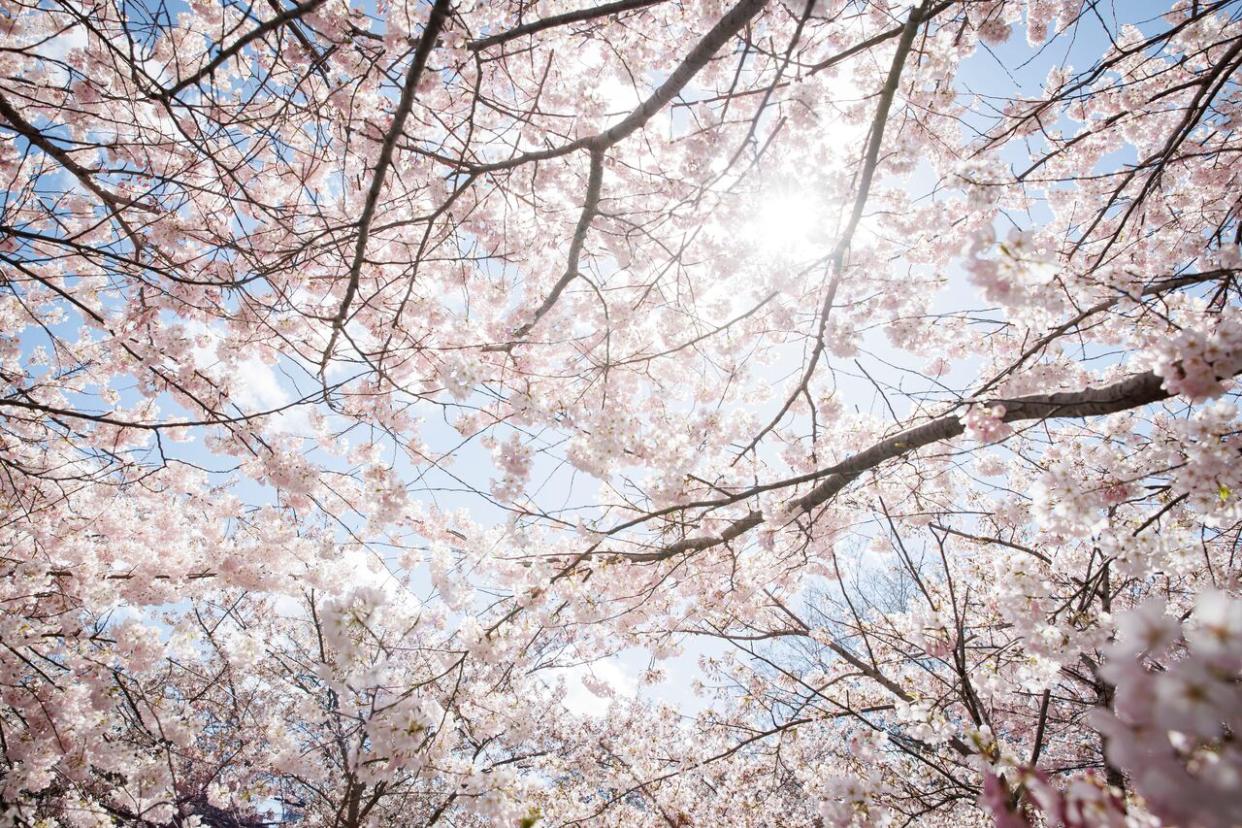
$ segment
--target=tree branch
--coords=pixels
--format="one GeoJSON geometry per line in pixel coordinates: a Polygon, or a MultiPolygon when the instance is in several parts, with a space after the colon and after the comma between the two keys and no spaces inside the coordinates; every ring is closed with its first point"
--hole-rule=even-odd
{"type": "Polygon", "coordinates": [[[363,261],[371,226],[397,141],[401,135],[417,95],[417,86],[430,54],[451,8],[450,0],[436,0],[407,73],[401,96],[389,130],[385,137],[359,222],[359,228],[345,294],[339,309],[332,321],[332,332],[320,363],[321,373],[325,370],[340,334],[348,318],[350,306],[358,289],[363,261]]]}
{"type": "MultiPolygon", "coordinates": [[[[1011,399],[996,398],[988,401],[986,405],[1003,404],[1007,410],[1001,419],[1007,423],[1050,418],[1084,418],[1115,413],[1166,399],[1172,396],[1162,385],[1164,379],[1149,372],[1133,376],[1108,386],[1080,391],[1027,396],[1011,399]]],[[[964,433],[965,428],[958,414],[950,413],[882,440],[839,464],[814,473],[823,480],[806,494],[793,501],[785,511],[786,515],[809,512],[826,503],[858,477],[889,460],[908,455],[921,448],[959,436],[964,433]]],[[[685,539],[651,552],[639,553],[606,552],[634,562],[657,562],[685,553],[701,551],[725,544],[777,516],[752,510],[746,516],[731,522],[719,535],[685,539]]]]}

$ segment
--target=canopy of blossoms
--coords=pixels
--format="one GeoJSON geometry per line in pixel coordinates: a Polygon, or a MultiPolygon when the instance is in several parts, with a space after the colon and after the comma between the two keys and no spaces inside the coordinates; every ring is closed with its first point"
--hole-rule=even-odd
{"type": "Polygon", "coordinates": [[[0,827],[518,826],[1011,826],[1228,828],[1242,824],[1242,418],[1242,0],[0,0],[0,827]]]}

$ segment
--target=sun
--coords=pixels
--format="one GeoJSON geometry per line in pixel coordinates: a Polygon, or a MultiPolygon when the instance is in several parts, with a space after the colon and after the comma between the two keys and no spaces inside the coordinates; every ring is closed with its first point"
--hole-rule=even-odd
{"type": "Polygon", "coordinates": [[[754,216],[745,233],[749,240],[763,254],[783,259],[798,259],[808,254],[814,247],[823,225],[824,215],[823,205],[810,193],[798,190],[780,190],[764,194],[758,201],[754,216]]]}

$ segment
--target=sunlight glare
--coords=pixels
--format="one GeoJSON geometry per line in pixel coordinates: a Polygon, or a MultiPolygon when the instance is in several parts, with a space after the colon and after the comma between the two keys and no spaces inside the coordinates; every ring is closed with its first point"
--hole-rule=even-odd
{"type": "Polygon", "coordinates": [[[823,217],[822,207],[806,192],[786,191],[769,194],[762,198],[748,233],[751,241],[764,254],[784,259],[793,259],[802,257],[810,250],[823,217]]]}

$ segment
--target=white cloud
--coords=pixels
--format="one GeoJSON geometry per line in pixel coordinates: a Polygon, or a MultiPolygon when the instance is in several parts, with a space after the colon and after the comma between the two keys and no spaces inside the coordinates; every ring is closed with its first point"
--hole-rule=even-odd
{"type": "Polygon", "coordinates": [[[614,698],[623,697],[634,698],[639,690],[637,676],[629,672],[623,663],[616,659],[605,659],[589,664],[581,665],[559,671],[566,684],[567,691],[564,701],[565,707],[574,714],[597,717],[605,715],[614,698]]]}
{"type": "Polygon", "coordinates": [[[34,54],[49,60],[65,63],[70,52],[84,48],[87,43],[87,33],[85,28],[75,24],[64,29],[53,37],[42,42],[33,49],[34,54]]]}
{"type": "MultiPolygon", "coordinates": [[[[244,413],[276,410],[291,403],[295,398],[273,366],[258,358],[240,359],[228,373],[230,398],[244,413]]],[[[208,338],[207,345],[196,345],[191,351],[197,368],[210,374],[220,372],[218,351],[219,333],[208,326],[192,322],[187,327],[187,335],[208,338]]],[[[302,405],[273,415],[268,419],[268,426],[274,430],[293,434],[310,432],[306,406],[302,405]]]]}

